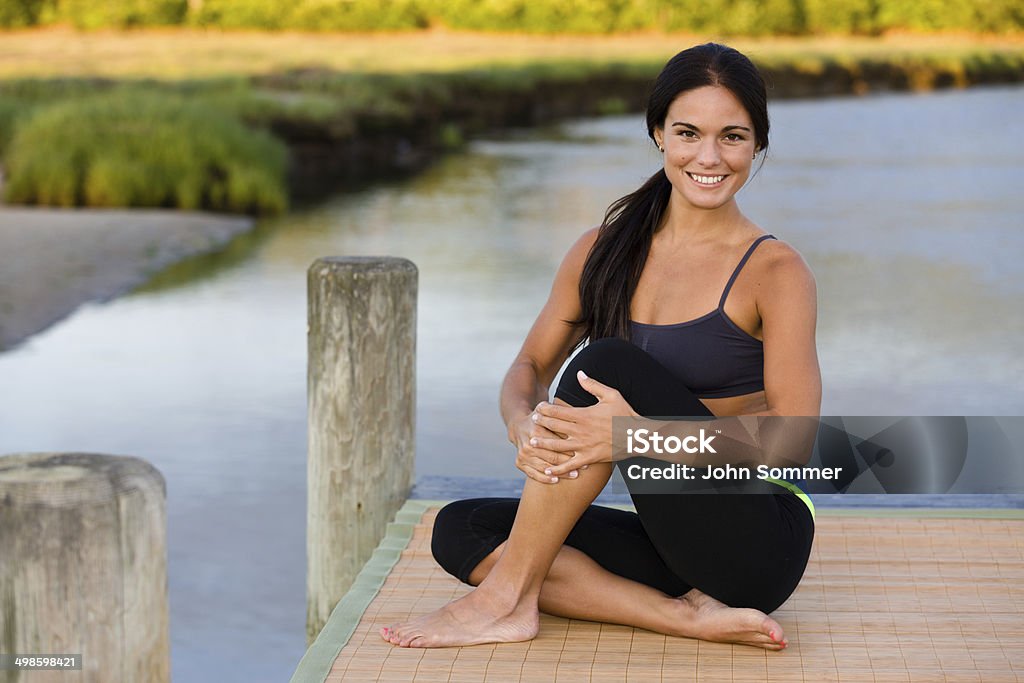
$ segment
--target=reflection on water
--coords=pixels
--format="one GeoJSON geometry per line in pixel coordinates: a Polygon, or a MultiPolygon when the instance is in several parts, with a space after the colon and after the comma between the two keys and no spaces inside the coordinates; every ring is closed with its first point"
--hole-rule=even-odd
{"type": "MultiPolygon", "coordinates": [[[[560,257],[583,230],[599,223],[607,205],[653,172],[660,157],[645,137],[640,116],[588,121],[474,145],[415,179],[375,187],[261,224],[259,232],[232,245],[224,255],[186,263],[134,295],[103,305],[93,305],[0,359],[0,451],[78,450],[139,455],[154,463],[167,477],[174,679],[278,681],[287,678],[304,651],[305,511],[305,270],[318,256],[387,254],[411,258],[420,268],[417,471],[420,482],[457,481],[459,491],[507,493],[519,480],[496,408],[499,382],[545,298],[560,257]]],[[[1024,88],[775,104],[773,138],[768,161],[739,198],[749,217],[802,251],[818,278],[820,309],[818,338],[827,414],[1022,414],[1024,365],[1017,348],[1024,333],[1021,215],[1024,211],[1024,119],[1005,115],[1024,104],[1024,88]]]]}

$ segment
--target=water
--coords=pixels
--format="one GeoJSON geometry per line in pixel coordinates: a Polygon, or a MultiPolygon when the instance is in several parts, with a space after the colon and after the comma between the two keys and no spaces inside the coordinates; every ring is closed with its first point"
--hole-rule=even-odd
{"type": "MultiPolygon", "coordinates": [[[[268,222],[222,255],[185,264],[145,291],[102,305],[92,305],[0,358],[0,452],[73,450],[138,455],[155,464],[167,478],[173,675],[178,681],[286,681],[305,649],[305,271],[315,258],[327,255],[398,255],[419,266],[417,489],[424,494],[513,494],[520,482],[497,410],[498,385],[547,293],[561,256],[582,231],[599,223],[605,207],[654,171],[661,157],[645,139],[640,116],[578,122],[477,144],[411,180],[374,186],[268,222]]],[[[1024,331],[1024,277],[1019,264],[1024,251],[1024,118],[1006,115],[1024,105],[1024,89],[1015,87],[932,94],[778,103],[772,107],[773,136],[769,160],[740,196],[741,207],[754,221],[799,248],[817,276],[820,305],[818,343],[824,386],[823,414],[1023,414],[1024,363],[1018,350],[1024,331]]]]}

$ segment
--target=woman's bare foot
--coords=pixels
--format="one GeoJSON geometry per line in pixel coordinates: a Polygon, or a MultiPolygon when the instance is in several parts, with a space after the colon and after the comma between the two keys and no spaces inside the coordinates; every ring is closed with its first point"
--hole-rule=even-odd
{"type": "Polygon", "coordinates": [[[786,647],[788,642],[784,635],[782,627],[774,620],[759,610],[747,608],[732,608],[693,588],[685,595],[677,599],[678,607],[681,613],[681,627],[679,635],[708,641],[749,645],[772,650],[780,650],[786,647]]]}
{"type": "Polygon", "coordinates": [[[431,613],[407,622],[380,629],[381,637],[391,643],[404,647],[452,647],[488,643],[525,641],[535,637],[539,627],[539,613],[534,599],[532,609],[528,602],[524,603],[515,599],[505,599],[495,591],[479,588],[431,613]]]}

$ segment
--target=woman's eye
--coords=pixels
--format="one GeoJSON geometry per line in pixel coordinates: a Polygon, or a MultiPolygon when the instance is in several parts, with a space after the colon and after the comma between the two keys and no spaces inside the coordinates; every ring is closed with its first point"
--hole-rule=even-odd
{"type": "Polygon", "coordinates": [[[685,138],[696,138],[696,132],[689,130],[683,130],[678,134],[685,138]]]}
{"type": "Polygon", "coordinates": [[[741,142],[745,139],[741,135],[733,133],[725,135],[725,139],[730,142],[741,142]]]}

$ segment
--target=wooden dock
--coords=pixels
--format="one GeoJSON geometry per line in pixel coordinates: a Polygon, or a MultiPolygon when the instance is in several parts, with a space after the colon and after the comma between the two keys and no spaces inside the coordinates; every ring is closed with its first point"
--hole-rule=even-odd
{"type": "Polygon", "coordinates": [[[671,637],[628,627],[542,616],[539,637],[523,643],[437,649],[404,649],[386,643],[376,634],[380,627],[431,611],[471,590],[438,567],[430,555],[430,534],[434,515],[443,502],[407,501],[378,549],[297,667],[292,683],[335,681],[499,682],[582,681],[815,681],[1024,681],[1024,510],[851,510],[819,509],[815,544],[804,579],[794,596],[772,615],[784,626],[791,646],[778,652],[671,637]]]}

